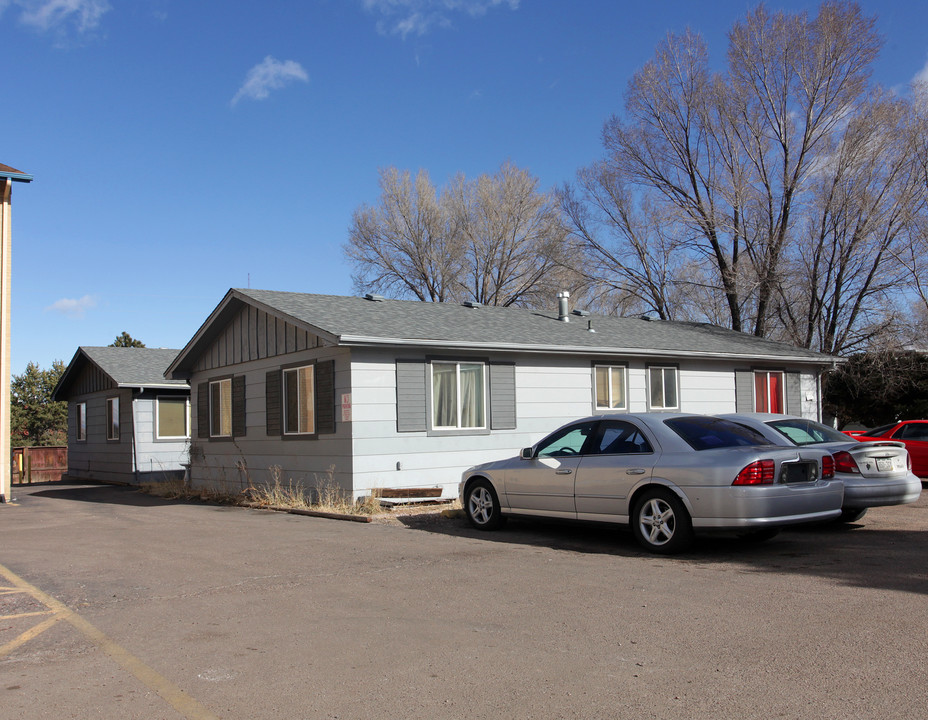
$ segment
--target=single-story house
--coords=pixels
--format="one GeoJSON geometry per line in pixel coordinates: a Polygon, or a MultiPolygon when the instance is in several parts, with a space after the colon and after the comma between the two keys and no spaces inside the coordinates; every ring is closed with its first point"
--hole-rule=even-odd
{"type": "Polygon", "coordinates": [[[192,389],[191,481],[232,491],[275,478],[307,487],[334,486],[357,498],[384,489],[439,487],[446,498],[455,495],[461,471],[476,463],[511,456],[567,420],[593,413],[640,411],[686,411],[700,413],[769,410],[819,418],[821,411],[820,377],[835,361],[829,356],[705,324],[590,315],[582,311],[567,312],[567,298],[560,298],[552,310],[393,300],[377,296],[349,297],[232,288],[168,368],[166,377],[189,382],[192,389]]]}
{"type": "Polygon", "coordinates": [[[52,393],[52,400],[68,401],[68,479],[136,483],[184,478],[190,435],[190,385],[184,380],[165,379],[164,372],[179,350],[129,347],[79,347],[52,393]]]}

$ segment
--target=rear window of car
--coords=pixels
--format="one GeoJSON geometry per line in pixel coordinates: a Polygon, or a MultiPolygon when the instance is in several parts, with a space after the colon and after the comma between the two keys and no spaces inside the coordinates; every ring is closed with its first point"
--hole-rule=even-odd
{"type": "Polygon", "coordinates": [[[767,424],[775,429],[797,445],[810,445],[833,442],[846,442],[851,439],[846,434],[814,421],[799,419],[769,421],[767,424]]]}
{"type": "Polygon", "coordinates": [[[721,418],[694,416],[673,418],[663,421],[666,425],[697,451],[719,448],[742,446],[767,445],[772,444],[763,435],[752,429],[721,418]]]}

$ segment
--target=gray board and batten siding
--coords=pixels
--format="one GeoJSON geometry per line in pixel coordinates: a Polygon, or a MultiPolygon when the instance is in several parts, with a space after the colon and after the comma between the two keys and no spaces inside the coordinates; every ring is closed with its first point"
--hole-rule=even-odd
{"type": "Polygon", "coordinates": [[[167,380],[163,373],[179,351],[171,349],[145,348],[80,347],[70,362],[53,393],[53,399],[68,401],[68,479],[134,484],[183,478],[188,457],[188,437],[159,438],[157,429],[159,401],[189,401],[189,386],[185,381],[167,380]],[[107,402],[118,399],[118,438],[108,438],[107,402]],[[85,437],[78,438],[80,405],[85,407],[85,437]]]}
{"type": "Polygon", "coordinates": [[[336,388],[349,381],[348,351],[330,344],[306,329],[253,305],[236,303],[222,313],[219,325],[198,352],[190,370],[194,424],[190,458],[190,481],[197,485],[224,492],[242,492],[251,484],[270,482],[277,478],[284,484],[295,483],[307,489],[336,486],[350,492],[351,464],[350,426],[336,422],[336,388]],[[315,366],[316,415],[317,431],[310,436],[284,436],[281,423],[281,373],[283,369],[310,364],[315,366]],[[210,437],[209,383],[226,378],[232,379],[232,431],[230,437],[210,437]]]}
{"type": "Polygon", "coordinates": [[[454,496],[461,471],[476,463],[511,456],[563,422],[594,412],[594,366],[600,364],[622,366],[627,374],[628,411],[648,411],[648,371],[656,365],[672,367],[678,377],[679,406],[682,411],[704,413],[734,412],[753,405],[753,374],[756,369],[784,371],[786,410],[814,418],[820,409],[819,376],[834,360],[814,352],[707,325],[592,316],[560,321],[558,313],[516,308],[481,307],[254,290],[231,290],[168,369],[167,377],[191,380],[194,421],[190,479],[199,484],[225,484],[229,490],[274,479],[315,487],[335,484],[357,498],[379,488],[441,487],[444,495],[454,496]],[[432,362],[482,362],[486,369],[487,428],[462,432],[431,428],[432,362]],[[312,363],[316,370],[316,416],[323,420],[311,437],[282,435],[278,421],[281,403],[280,372],[312,363]],[[231,438],[209,437],[208,382],[230,377],[238,400],[232,404],[235,428],[231,438]]]}

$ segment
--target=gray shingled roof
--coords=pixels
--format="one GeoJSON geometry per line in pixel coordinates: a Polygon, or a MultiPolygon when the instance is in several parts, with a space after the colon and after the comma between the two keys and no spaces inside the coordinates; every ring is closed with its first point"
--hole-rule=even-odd
{"type": "Polygon", "coordinates": [[[96,366],[115,382],[118,387],[145,388],[158,388],[175,387],[181,390],[190,386],[185,380],[165,379],[164,372],[180,351],[173,349],[149,348],[100,347],[80,346],[60,380],[53,394],[53,398],[60,399],[66,397],[70,384],[77,378],[80,367],[89,362],[96,366]]]}
{"type": "Polygon", "coordinates": [[[766,358],[814,363],[830,363],[834,358],[815,352],[702,323],[672,322],[594,315],[583,317],[571,315],[569,322],[559,321],[556,309],[540,311],[521,308],[488,306],[472,308],[456,304],[393,300],[372,301],[365,298],[244,289],[231,290],[224,303],[235,299],[263,307],[275,314],[287,316],[340,345],[405,345],[556,352],[625,353],[661,355],[766,358]],[[588,331],[589,320],[595,332],[588,331]]]}

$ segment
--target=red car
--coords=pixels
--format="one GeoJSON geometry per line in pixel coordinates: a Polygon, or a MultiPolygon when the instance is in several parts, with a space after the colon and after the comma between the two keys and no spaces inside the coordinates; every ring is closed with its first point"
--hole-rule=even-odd
{"type": "Polygon", "coordinates": [[[908,450],[911,460],[913,473],[920,478],[928,480],[928,420],[908,420],[894,423],[875,428],[864,432],[856,431],[845,432],[850,436],[859,441],[876,441],[890,439],[903,442],[908,450]]]}

